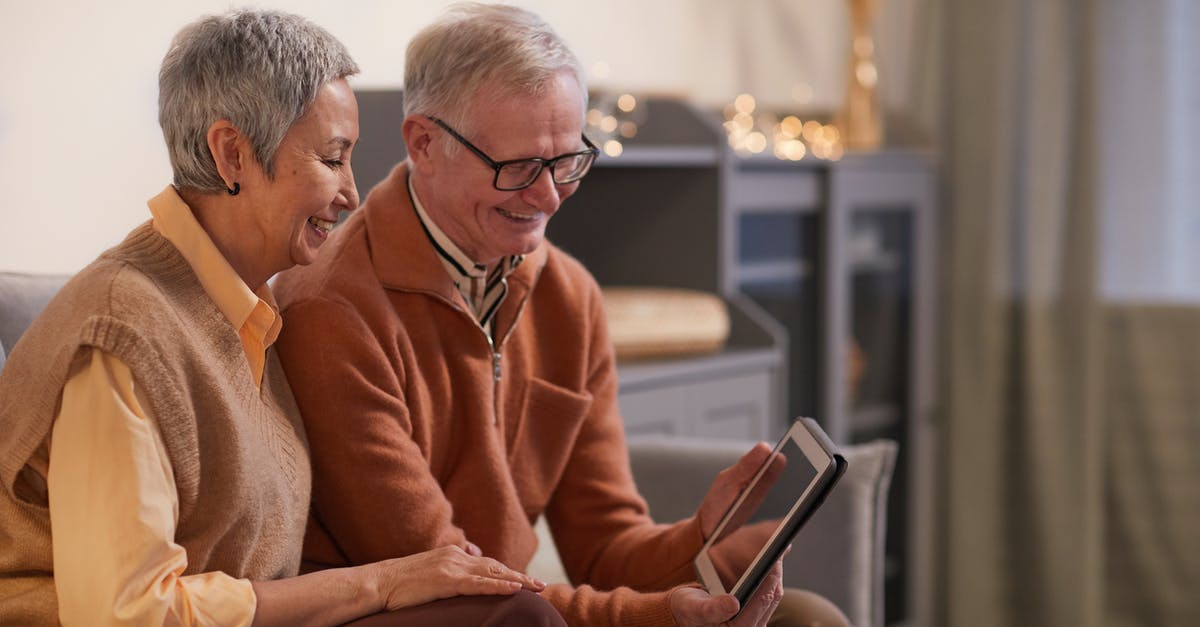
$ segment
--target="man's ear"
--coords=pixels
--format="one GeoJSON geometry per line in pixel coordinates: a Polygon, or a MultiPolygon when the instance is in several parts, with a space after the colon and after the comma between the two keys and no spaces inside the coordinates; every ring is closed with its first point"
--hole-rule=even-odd
{"type": "Polygon", "coordinates": [[[402,132],[408,157],[416,167],[428,167],[434,142],[434,123],[427,117],[423,115],[412,115],[405,118],[402,124],[402,132]]]}
{"type": "Polygon", "coordinates": [[[215,122],[210,126],[206,134],[207,143],[214,160],[219,175],[225,182],[227,188],[231,188],[243,178],[245,168],[251,156],[245,152],[248,148],[248,144],[240,130],[228,120],[222,119],[215,122]]]}

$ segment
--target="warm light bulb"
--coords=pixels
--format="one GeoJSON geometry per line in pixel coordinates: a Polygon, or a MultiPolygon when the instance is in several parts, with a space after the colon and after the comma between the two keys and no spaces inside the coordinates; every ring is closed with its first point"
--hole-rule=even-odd
{"type": "Polygon", "coordinates": [[[822,127],[820,123],[814,120],[810,120],[803,124],[802,133],[803,138],[810,143],[812,143],[816,137],[818,132],[822,127]]]}
{"type": "Polygon", "coordinates": [[[868,61],[859,62],[855,67],[855,76],[859,84],[868,87],[872,87],[876,85],[878,78],[877,70],[874,64],[868,61]]]}
{"type": "Polygon", "coordinates": [[[631,121],[625,121],[620,124],[619,128],[619,132],[622,137],[628,138],[632,138],[637,135],[638,129],[637,124],[631,121]]]}
{"type": "Polygon", "coordinates": [[[618,123],[614,116],[608,115],[610,116],[604,116],[599,125],[599,128],[606,133],[610,133],[616,130],[618,123]]]}
{"type": "Polygon", "coordinates": [[[622,111],[627,113],[632,111],[636,108],[637,104],[635,97],[630,94],[624,94],[619,97],[617,101],[617,107],[622,111]]]}
{"type": "Polygon", "coordinates": [[[746,136],[746,148],[753,153],[757,154],[765,150],[767,143],[767,139],[763,133],[756,131],[746,136]]]}
{"type": "Polygon", "coordinates": [[[800,136],[803,130],[803,124],[800,119],[792,115],[784,117],[780,124],[780,129],[783,135],[789,138],[795,138],[800,136]]]}
{"type": "Polygon", "coordinates": [[[623,148],[622,143],[614,139],[615,140],[609,140],[605,142],[603,147],[605,154],[611,157],[619,157],[623,152],[623,148]]]}
{"type": "Polygon", "coordinates": [[[790,140],[783,143],[783,151],[787,159],[794,161],[799,161],[806,155],[807,151],[804,144],[798,140],[790,140]]]}
{"type": "Polygon", "coordinates": [[[754,111],[756,104],[755,98],[751,95],[747,93],[743,93],[735,98],[734,105],[737,111],[741,113],[748,114],[754,111]]]}

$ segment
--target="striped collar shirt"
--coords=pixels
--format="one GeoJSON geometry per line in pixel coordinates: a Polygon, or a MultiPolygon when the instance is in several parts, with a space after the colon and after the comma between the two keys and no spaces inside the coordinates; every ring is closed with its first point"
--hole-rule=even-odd
{"type": "Polygon", "coordinates": [[[454,283],[464,298],[481,329],[491,338],[493,333],[493,321],[496,313],[507,294],[507,279],[524,259],[524,255],[514,255],[503,258],[491,268],[475,262],[454,243],[429,217],[416,193],[410,176],[408,182],[409,193],[414,207],[425,232],[454,283]]]}

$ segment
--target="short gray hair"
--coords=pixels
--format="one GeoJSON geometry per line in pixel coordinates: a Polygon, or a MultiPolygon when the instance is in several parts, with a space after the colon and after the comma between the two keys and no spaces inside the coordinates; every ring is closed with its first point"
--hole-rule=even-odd
{"type": "Polygon", "coordinates": [[[418,33],[407,46],[404,82],[404,115],[422,114],[443,118],[462,133],[472,133],[469,107],[476,105],[477,90],[485,86],[500,89],[499,97],[537,96],[548,82],[561,72],[570,72],[578,82],[582,97],[586,102],[586,82],[582,67],[577,57],[551,27],[536,14],[514,6],[473,3],[460,3],[452,6],[444,16],[418,33]]]}
{"type": "Polygon", "coordinates": [[[227,187],[218,172],[206,138],[209,127],[217,120],[228,119],[248,137],[256,159],[272,177],[275,153],[291,125],[305,113],[324,84],[360,71],[342,43],[324,29],[301,17],[279,11],[243,10],[204,17],[186,26],[174,37],[159,72],[159,117],[174,174],[174,185],[209,192],[221,192],[227,187]]]}

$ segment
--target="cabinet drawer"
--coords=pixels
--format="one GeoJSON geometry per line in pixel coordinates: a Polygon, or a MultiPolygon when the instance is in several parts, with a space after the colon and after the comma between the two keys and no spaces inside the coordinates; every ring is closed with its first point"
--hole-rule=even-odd
{"type": "Polygon", "coordinates": [[[627,434],[681,434],[685,413],[684,386],[667,386],[660,388],[648,389],[635,392],[623,392],[619,394],[618,400],[625,428],[627,434]]]}
{"type": "Polygon", "coordinates": [[[759,440],[765,437],[770,394],[770,377],[765,373],[755,373],[732,377],[716,379],[688,385],[685,408],[689,434],[708,437],[721,437],[759,440]]]}
{"type": "Polygon", "coordinates": [[[739,173],[733,191],[734,195],[733,206],[745,209],[764,210],[776,209],[787,210],[816,211],[820,201],[820,184],[817,175],[811,172],[783,171],[743,171],[739,173]]]}
{"type": "Polygon", "coordinates": [[[677,382],[654,388],[620,393],[619,400],[626,431],[630,434],[673,434],[721,438],[764,439],[769,417],[771,376],[769,369],[760,372],[677,382]]]}

